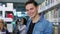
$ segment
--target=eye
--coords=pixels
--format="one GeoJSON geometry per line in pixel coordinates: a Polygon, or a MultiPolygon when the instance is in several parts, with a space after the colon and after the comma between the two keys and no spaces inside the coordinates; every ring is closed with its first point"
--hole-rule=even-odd
{"type": "Polygon", "coordinates": [[[33,8],[30,8],[30,10],[33,10],[33,8]]]}

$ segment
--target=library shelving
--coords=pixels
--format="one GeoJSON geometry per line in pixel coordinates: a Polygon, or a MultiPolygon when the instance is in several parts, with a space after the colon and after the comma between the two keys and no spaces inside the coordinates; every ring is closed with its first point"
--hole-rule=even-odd
{"type": "Polygon", "coordinates": [[[59,31],[58,27],[59,28],[58,26],[60,26],[59,24],[60,22],[60,6],[59,8],[60,4],[60,0],[46,0],[38,6],[39,7],[38,12],[39,13],[45,13],[44,16],[44,18],[52,23],[53,23],[54,27],[53,25],[54,30],[54,34],[58,34],[58,29],[59,31]]]}
{"type": "Polygon", "coordinates": [[[38,6],[39,8],[38,13],[39,13],[52,9],[58,6],[59,6],[60,2],[60,0],[46,0],[38,6]]]}

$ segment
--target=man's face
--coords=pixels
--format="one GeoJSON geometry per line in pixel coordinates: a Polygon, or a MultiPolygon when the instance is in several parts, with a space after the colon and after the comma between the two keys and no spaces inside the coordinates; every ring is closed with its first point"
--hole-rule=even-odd
{"type": "Polygon", "coordinates": [[[33,5],[35,4],[27,4],[26,7],[26,9],[28,16],[32,18],[35,17],[36,13],[37,15],[38,9],[36,6],[33,5]]]}

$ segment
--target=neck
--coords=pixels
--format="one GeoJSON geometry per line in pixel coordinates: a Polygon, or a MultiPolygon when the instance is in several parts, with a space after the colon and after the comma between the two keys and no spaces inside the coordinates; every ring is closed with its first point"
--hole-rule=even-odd
{"type": "Polygon", "coordinates": [[[34,19],[33,17],[32,19],[33,24],[34,23],[38,23],[36,22],[38,21],[40,17],[39,14],[35,15],[34,19]]]}

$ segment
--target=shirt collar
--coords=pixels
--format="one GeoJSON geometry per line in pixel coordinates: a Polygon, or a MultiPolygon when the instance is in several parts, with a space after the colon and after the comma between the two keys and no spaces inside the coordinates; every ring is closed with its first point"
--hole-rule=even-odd
{"type": "MultiPolygon", "coordinates": [[[[39,20],[38,19],[37,23],[42,21],[44,17],[45,16],[41,14],[39,20]]],[[[30,23],[32,20],[31,18],[31,20],[30,23]]]]}
{"type": "Polygon", "coordinates": [[[39,19],[38,22],[40,22],[44,19],[44,15],[41,14],[39,19]]]}

